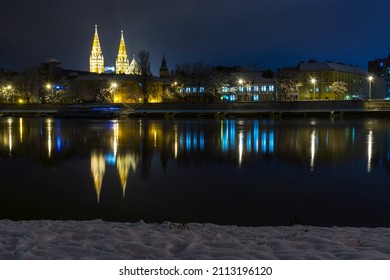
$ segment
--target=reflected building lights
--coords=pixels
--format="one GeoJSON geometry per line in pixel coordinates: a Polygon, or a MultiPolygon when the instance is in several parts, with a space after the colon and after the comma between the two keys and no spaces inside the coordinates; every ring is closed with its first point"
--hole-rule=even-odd
{"type": "Polygon", "coordinates": [[[271,154],[275,153],[274,152],[274,132],[272,129],[269,133],[269,145],[268,149],[271,154]]]}
{"type": "Polygon", "coordinates": [[[125,194],[128,176],[131,169],[135,173],[138,161],[136,157],[129,153],[124,154],[126,155],[120,155],[120,153],[117,157],[117,162],[116,162],[118,174],[119,176],[122,188],[123,197],[125,197],[125,194]]]}
{"type": "MultiPolygon", "coordinates": [[[[249,153],[253,152],[258,153],[260,148],[262,154],[273,154],[275,147],[275,137],[273,129],[265,128],[262,130],[259,129],[259,125],[258,121],[255,121],[252,128],[247,128],[243,130],[236,134],[236,128],[234,120],[226,120],[221,123],[221,128],[220,132],[221,142],[221,148],[222,152],[234,151],[238,150],[240,156],[243,157],[246,150],[249,153]],[[238,142],[238,146],[235,145],[236,138],[238,142]]],[[[239,161],[241,162],[243,159],[242,157],[239,161]]]]}
{"type": "Polygon", "coordinates": [[[247,144],[247,151],[250,152],[251,152],[252,148],[252,134],[250,131],[248,132],[246,138],[247,136],[246,146],[247,144]]]}
{"type": "Polygon", "coordinates": [[[9,151],[9,155],[12,155],[13,145],[13,126],[12,128],[13,123],[13,119],[11,118],[10,117],[7,121],[8,125],[8,143],[9,151]]]}
{"type": "Polygon", "coordinates": [[[117,122],[115,123],[114,124],[113,129],[114,133],[113,146],[113,150],[114,156],[115,158],[117,154],[119,135],[119,123],[117,122]]]}
{"type": "Polygon", "coordinates": [[[178,135],[177,128],[175,125],[174,132],[174,158],[177,159],[178,153],[178,135]]]}
{"type": "Polygon", "coordinates": [[[49,119],[47,121],[47,137],[48,153],[48,158],[50,158],[52,153],[52,121],[53,120],[49,119]]]}
{"type": "Polygon", "coordinates": [[[372,130],[370,130],[367,136],[367,168],[367,172],[371,172],[372,166],[372,160],[373,142],[373,134],[372,130]]]}
{"type": "Polygon", "coordinates": [[[23,143],[23,118],[19,118],[19,133],[20,143],[23,143]]]}
{"type": "Polygon", "coordinates": [[[239,167],[241,167],[243,158],[243,152],[244,148],[243,141],[243,133],[244,132],[240,131],[238,137],[239,137],[238,154],[239,154],[238,161],[239,167]]]}
{"type": "Polygon", "coordinates": [[[257,120],[254,122],[253,131],[254,148],[254,150],[257,154],[259,151],[259,122],[257,120]]]}
{"type": "Polygon", "coordinates": [[[314,129],[311,134],[310,148],[311,152],[310,167],[310,171],[314,171],[315,162],[316,144],[316,132],[314,129]]]}
{"type": "Polygon", "coordinates": [[[103,178],[105,171],[106,166],[105,165],[105,159],[103,153],[91,152],[91,173],[93,178],[95,190],[97,195],[97,202],[99,203],[100,199],[100,195],[103,178]]]}

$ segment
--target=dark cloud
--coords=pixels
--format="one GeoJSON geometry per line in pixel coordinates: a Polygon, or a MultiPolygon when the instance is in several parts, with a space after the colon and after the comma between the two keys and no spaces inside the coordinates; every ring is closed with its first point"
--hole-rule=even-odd
{"type": "Polygon", "coordinates": [[[290,65],[296,65],[299,61],[312,58],[320,60],[335,60],[366,67],[367,61],[376,57],[386,56],[390,51],[390,36],[387,30],[390,25],[390,20],[386,12],[390,7],[390,2],[386,0],[328,0],[324,1],[306,0],[245,0],[241,1],[223,0],[194,0],[180,1],[176,0],[156,1],[85,0],[51,1],[47,0],[33,1],[14,0],[3,3],[0,12],[1,35],[0,42],[0,67],[11,70],[22,70],[28,66],[37,64],[49,58],[56,58],[62,61],[64,67],[84,70],[88,70],[88,60],[95,24],[99,25],[99,34],[106,62],[113,65],[116,57],[120,33],[123,28],[129,55],[136,53],[143,49],[150,50],[153,70],[155,73],[165,51],[171,69],[177,63],[201,60],[209,64],[240,65],[254,64],[262,68],[275,68],[290,65]]]}

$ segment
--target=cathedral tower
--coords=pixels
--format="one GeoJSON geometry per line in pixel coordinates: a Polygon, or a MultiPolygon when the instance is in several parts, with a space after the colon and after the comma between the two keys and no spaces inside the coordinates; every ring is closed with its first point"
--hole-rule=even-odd
{"type": "Polygon", "coordinates": [[[93,41],[92,50],[90,56],[90,72],[95,73],[104,73],[104,59],[102,51],[100,45],[99,37],[98,36],[97,25],[95,25],[95,32],[93,41]]]}
{"type": "Polygon", "coordinates": [[[116,74],[128,74],[130,73],[129,66],[129,62],[127,54],[124,40],[123,31],[121,31],[121,36],[118,53],[116,61],[116,74]]]}

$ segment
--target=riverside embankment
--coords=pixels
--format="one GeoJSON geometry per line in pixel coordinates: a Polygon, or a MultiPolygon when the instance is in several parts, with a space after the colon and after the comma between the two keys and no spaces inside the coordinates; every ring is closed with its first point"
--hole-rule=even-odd
{"type": "Polygon", "coordinates": [[[120,115],[122,117],[145,117],[149,116],[168,117],[188,117],[213,116],[224,117],[247,116],[272,117],[343,117],[366,116],[390,116],[390,101],[384,100],[372,100],[368,101],[360,100],[355,100],[343,101],[304,101],[282,102],[226,102],[204,103],[156,103],[134,104],[81,104],[76,105],[64,104],[0,104],[0,116],[36,116],[40,117],[44,116],[61,117],[115,117],[120,115]],[[107,114],[111,109],[113,114],[107,114]]]}

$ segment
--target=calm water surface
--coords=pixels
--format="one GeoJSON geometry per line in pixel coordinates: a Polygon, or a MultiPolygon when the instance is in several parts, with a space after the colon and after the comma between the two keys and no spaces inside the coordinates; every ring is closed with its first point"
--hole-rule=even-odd
{"type": "Polygon", "coordinates": [[[0,219],[101,219],[113,221],[132,221],[161,222],[166,220],[178,222],[207,222],[220,224],[255,225],[288,225],[295,223],[328,226],[390,226],[390,119],[359,119],[339,120],[317,119],[283,119],[279,120],[257,119],[145,119],[111,120],[33,118],[0,118],[0,219]]]}

